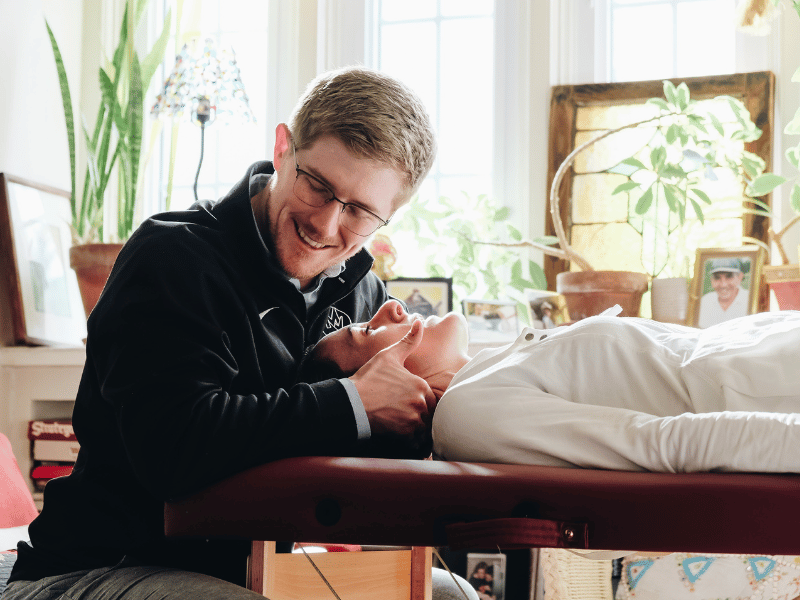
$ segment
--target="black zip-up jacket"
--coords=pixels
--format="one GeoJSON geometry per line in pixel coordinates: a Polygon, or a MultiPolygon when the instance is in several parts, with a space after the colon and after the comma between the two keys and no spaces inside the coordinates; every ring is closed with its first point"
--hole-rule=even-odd
{"type": "Polygon", "coordinates": [[[303,298],[278,268],[258,232],[250,203],[249,182],[253,173],[273,173],[271,162],[253,164],[244,178],[219,203],[200,202],[188,210],[157,215],[144,222],[122,250],[98,304],[88,320],[87,357],[74,408],[73,425],[81,447],[72,475],[47,483],[42,513],[29,528],[33,548],[23,543],[10,580],[35,580],[46,576],[116,564],[125,556],[142,564],[166,565],[205,573],[243,584],[249,543],[240,541],[168,540],[163,535],[163,507],[165,500],[180,498],[246,468],[282,457],[304,455],[356,455],[370,452],[358,443],[354,412],[344,387],[335,379],[312,384],[295,383],[303,352],[327,332],[352,322],[368,320],[387,297],[383,283],[369,271],[373,259],[364,249],[348,261],[340,276],[326,279],[311,313],[307,315],[303,298]]]}

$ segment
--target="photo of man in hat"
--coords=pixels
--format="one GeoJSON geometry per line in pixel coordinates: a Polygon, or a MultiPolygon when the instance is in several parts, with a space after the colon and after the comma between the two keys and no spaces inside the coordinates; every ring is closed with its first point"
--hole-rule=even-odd
{"type": "Polygon", "coordinates": [[[749,291],[741,285],[745,275],[750,269],[750,260],[733,257],[721,257],[708,259],[704,266],[713,290],[703,295],[700,301],[700,306],[697,324],[699,328],[705,328],[718,323],[749,314],[749,291]]]}

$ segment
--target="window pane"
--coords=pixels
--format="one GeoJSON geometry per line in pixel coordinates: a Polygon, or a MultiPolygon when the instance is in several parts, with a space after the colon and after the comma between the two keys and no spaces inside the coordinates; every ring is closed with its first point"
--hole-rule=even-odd
{"type": "Polygon", "coordinates": [[[673,24],[671,7],[662,3],[651,6],[639,6],[612,9],[611,40],[611,67],[612,81],[623,81],[655,79],[673,76],[673,24]]]}
{"type": "Polygon", "coordinates": [[[432,58],[437,56],[437,34],[435,24],[431,22],[416,23],[385,26],[381,28],[381,39],[380,70],[400,79],[420,96],[433,122],[437,122],[437,64],[432,58]]]}
{"type": "MultiPolygon", "coordinates": [[[[443,174],[453,174],[471,170],[475,164],[491,165],[492,153],[493,119],[488,118],[493,112],[493,87],[487,84],[492,81],[492,49],[493,45],[492,22],[489,18],[460,19],[442,23],[442,34],[441,103],[446,109],[440,115],[440,144],[441,148],[440,169],[443,174]]],[[[487,193],[489,189],[482,189],[477,193],[487,193]]]]}
{"type": "Polygon", "coordinates": [[[463,16],[467,15],[482,16],[492,16],[494,9],[494,0],[442,0],[441,5],[442,16],[463,16]]]}
{"type": "Polygon", "coordinates": [[[705,0],[678,5],[677,13],[678,41],[676,50],[677,56],[677,76],[682,77],[698,76],[714,73],[733,73],[735,69],[735,36],[736,28],[734,20],[735,10],[734,0],[705,0]]]}
{"type": "Polygon", "coordinates": [[[382,0],[380,3],[380,16],[383,21],[398,21],[416,19],[430,18],[436,16],[436,2],[429,0],[382,0]]]}

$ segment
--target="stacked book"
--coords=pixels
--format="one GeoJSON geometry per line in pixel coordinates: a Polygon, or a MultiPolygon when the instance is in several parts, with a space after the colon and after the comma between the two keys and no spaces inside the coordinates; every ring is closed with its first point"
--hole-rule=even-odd
{"type": "Polygon", "coordinates": [[[28,437],[31,441],[31,455],[33,462],[31,477],[36,491],[42,490],[48,481],[54,478],[67,475],[71,472],[78,455],[79,445],[70,420],[29,420],[28,437]]]}

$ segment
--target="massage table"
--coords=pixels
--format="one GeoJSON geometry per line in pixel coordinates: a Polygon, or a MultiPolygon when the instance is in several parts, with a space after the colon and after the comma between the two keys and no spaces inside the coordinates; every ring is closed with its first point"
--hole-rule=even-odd
{"type": "Polygon", "coordinates": [[[558,548],[592,550],[771,554],[800,555],[800,475],[719,473],[672,474],[610,471],[551,467],[366,458],[306,457],[279,460],[241,472],[192,496],[165,505],[165,534],[172,537],[235,538],[253,540],[248,587],[274,600],[297,598],[335,598],[305,555],[275,553],[274,540],[401,547],[397,551],[314,554],[310,557],[342,599],[380,596],[381,600],[430,598],[431,547],[499,551],[527,548],[558,548]],[[378,580],[379,572],[385,572],[387,579],[378,580]]]}

